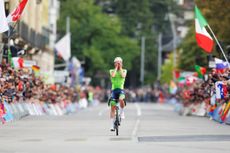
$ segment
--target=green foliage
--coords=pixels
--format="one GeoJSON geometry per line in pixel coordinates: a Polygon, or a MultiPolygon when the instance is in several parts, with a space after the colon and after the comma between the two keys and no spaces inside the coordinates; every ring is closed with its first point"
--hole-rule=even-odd
{"type": "Polygon", "coordinates": [[[230,21],[230,1],[228,0],[214,0],[204,1],[196,0],[196,3],[199,8],[200,8],[202,13],[206,19],[211,28],[212,28],[218,39],[224,42],[226,43],[224,44],[230,44],[230,27],[229,29],[230,21]]]}
{"type": "Polygon", "coordinates": [[[66,17],[70,15],[71,21],[71,34],[72,40],[71,44],[72,54],[76,56],[81,60],[86,60],[86,66],[85,64],[87,74],[92,75],[98,71],[107,72],[110,67],[113,66],[113,59],[117,56],[121,56],[124,60],[124,66],[128,69],[132,69],[131,61],[136,57],[139,50],[139,48],[136,41],[129,38],[121,34],[121,24],[119,18],[115,16],[110,16],[102,12],[100,6],[95,5],[93,0],[66,0],[61,2],[61,10],[60,19],[58,23],[59,31],[63,33],[65,32],[65,25],[66,17]]]}
{"type": "MultiPolygon", "coordinates": [[[[226,45],[230,45],[230,27],[229,29],[230,22],[229,17],[230,19],[230,6],[230,1],[223,0],[219,0],[205,1],[196,0],[196,4],[200,10],[217,37],[219,41],[223,42],[222,46],[224,50],[226,45]]],[[[188,33],[186,37],[182,43],[181,47],[183,51],[180,55],[180,60],[179,67],[184,70],[193,70],[194,65],[196,64],[198,65],[207,67],[207,54],[200,48],[198,46],[196,42],[194,24],[192,24],[188,33]]],[[[215,46],[213,51],[212,54],[220,57],[221,53],[217,52],[215,46]]]]}
{"type": "Polygon", "coordinates": [[[173,53],[170,53],[169,56],[168,60],[167,58],[166,60],[162,67],[162,73],[160,81],[162,83],[168,83],[168,85],[173,78],[173,53]]]}
{"type": "Polygon", "coordinates": [[[71,45],[72,55],[74,55],[81,60],[86,61],[85,67],[88,75],[93,76],[98,71],[103,72],[107,71],[113,64],[114,57],[121,56],[124,60],[124,66],[129,70],[130,80],[135,80],[135,82],[129,83],[134,86],[138,84],[140,69],[140,40],[141,36],[146,36],[146,49],[145,53],[146,57],[145,62],[145,79],[146,83],[152,83],[156,80],[157,60],[157,36],[159,32],[170,34],[171,32],[169,21],[165,19],[169,9],[173,12],[178,11],[173,0],[97,0],[61,0],[61,9],[60,18],[58,22],[58,28],[61,37],[65,32],[66,17],[70,15],[71,23],[71,39],[72,37],[71,45]],[[113,8],[114,14],[110,14],[103,13],[104,9],[99,4],[106,1],[107,2],[111,2],[111,6],[105,6],[109,8],[113,8]]]}
{"type": "Polygon", "coordinates": [[[151,35],[151,30],[153,23],[153,15],[150,9],[150,1],[148,0],[123,0],[116,0],[114,1],[116,8],[115,12],[118,14],[121,19],[123,27],[121,32],[131,37],[141,36],[146,35],[144,36],[151,35]]]}
{"type": "MultiPolygon", "coordinates": [[[[129,37],[138,39],[140,45],[140,40],[141,36],[146,36],[146,43],[145,74],[145,83],[149,84],[154,82],[156,80],[157,66],[157,36],[160,31],[168,35],[171,33],[171,28],[169,22],[166,18],[170,8],[171,12],[176,12],[175,2],[171,0],[116,0],[112,0],[115,10],[116,14],[121,18],[122,26],[122,33],[129,36],[129,37]]],[[[140,70],[140,57],[138,57],[133,63],[133,65],[136,65],[136,69],[133,69],[131,73],[136,74],[132,77],[139,77],[140,70]]],[[[138,55],[140,55],[140,51],[138,55]]]]}

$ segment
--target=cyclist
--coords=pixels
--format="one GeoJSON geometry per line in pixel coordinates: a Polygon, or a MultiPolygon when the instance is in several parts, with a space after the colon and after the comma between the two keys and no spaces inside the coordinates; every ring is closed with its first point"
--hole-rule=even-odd
{"type": "Polygon", "coordinates": [[[114,64],[115,68],[110,70],[110,75],[112,86],[112,91],[110,100],[111,112],[110,111],[111,126],[110,130],[112,131],[116,130],[114,128],[114,123],[116,107],[116,100],[118,100],[120,104],[120,115],[123,120],[125,117],[124,113],[125,101],[124,102],[125,96],[124,87],[125,79],[127,74],[127,70],[125,69],[123,69],[123,62],[121,57],[116,57],[114,60],[114,64]]]}

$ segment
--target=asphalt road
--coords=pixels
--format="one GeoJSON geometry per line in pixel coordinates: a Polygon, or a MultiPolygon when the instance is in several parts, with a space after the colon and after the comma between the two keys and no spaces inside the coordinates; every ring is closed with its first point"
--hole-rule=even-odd
{"type": "Polygon", "coordinates": [[[103,104],[83,110],[73,115],[58,117],[46,116],[36,117],[30,116],[18,121],[13,122],[5,125],[0,125],[0,153],[85,153],[143,153],[147,152],[162,153],[219,153],[230,153],[230,126],[217,123],[206,118],[192,117],[183,117],[179,116],[174,112],[172,107],[168,105],[152,104],[148,103],[146,104],[128,104],[126,111],[126,119],[122,121],[122,124],[120,128],[120,136],[115,136],[115,133],[109,131],[110,124],[108,117],[109,111],[107,105],[103,104]]]}

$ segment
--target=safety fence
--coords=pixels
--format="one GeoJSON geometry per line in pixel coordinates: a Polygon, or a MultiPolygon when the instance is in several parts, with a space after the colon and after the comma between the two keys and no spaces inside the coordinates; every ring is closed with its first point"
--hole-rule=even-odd
{"type": "Polygon", "coordinates": [[[225,103],[213,106],[207,105],[208,104],[204,102],[196,104],[192,104],[188,106],[184,106],[183,104],[178,102],[174,102],[175,106],[175,111],[179,113],[180,115],[187,116],[193,116],[206,117],[212,120],[216,121],[220,123],[224,123],[230,125],[230,102],[225,103]]]}
{"type": "MultiPolygon", "coordinates": [[[[44,115],[59,116],[66,115],[78,112],[79,110],[87,108],[89,105],[88,101],[84,100],[83,100],[76,103],[69,103],[67,104],[63,102],[63,103],[50,104],[48,103],[32,103],[24,102],[12,103],[10,104],[6,102],[2,103],[0,109],[0,117],[1,121],[0,122],[3,124],[7,122],[12,122],[10,121],[18,120],[22,118],[30,115],[31,116],[40,116],[44,115]]],[[[91,106],[96,105],[100,102],[99,101],[95,101],[90,103],[91,106]]]]}

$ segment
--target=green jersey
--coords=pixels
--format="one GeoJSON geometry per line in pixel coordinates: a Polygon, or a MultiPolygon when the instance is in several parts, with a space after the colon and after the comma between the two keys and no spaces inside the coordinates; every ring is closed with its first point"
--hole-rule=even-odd
{"type": "MultiPolygon", "coordinates": [[[[117,71],[115,77],[111,77],[113,76],[111,75],[113,71],[114,73],[115,69],[111,69],[110,71],[110,75],[112,86],[112,90],[117,89],[117,88],[120,89],[124,89],[125,77],[123,78],[121,74],[121,71],[117,71]]],[[[128,71],[124,69],[122,70],[126,75],[127,72],[128,71]]]]}

